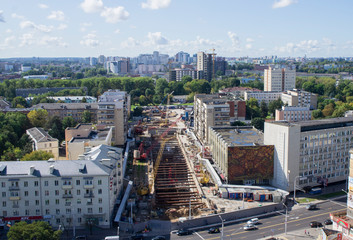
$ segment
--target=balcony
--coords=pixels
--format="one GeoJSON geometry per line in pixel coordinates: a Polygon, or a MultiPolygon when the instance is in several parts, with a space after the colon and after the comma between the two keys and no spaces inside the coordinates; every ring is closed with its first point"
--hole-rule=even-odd
{"type": "Polygon", "coordinates": [[[66,201],[65,206],[71,206],[71,202],[67,202],[66,201]]]}
{"type": "Polygon", "coordinates": [[[71,184],[69,185],[62,185],[62,189],[72,189],[73,187],[71,184]]]}
{"type": "Polygon", "coordinates": [[[20,196],[11,196],[10,195],[9,200],[14,201],[20,200],[20,196]]]}
{"type": "Polygon", "coordinates": [[[84,184],[83,188],[84,186],[84,189],[93,189],[94,187],[94,185],[92,184],[84,184]]]}
{"type": "Polygon", "coordinates": [[[63,196],[61,197],[66,198],[72,198],[73,197],[72,194],[63,194],[63,196]]]}
{"type": "Polygon", "coordinates": [[[94,194],[92,193],[85,193],[84,196],[86,198],[90,198],[94,197],[94,194]]]}
{"type": "Polygon", "coordinates": [[[14,204],[13,203],[12,208],[19,208],[19,205],[18,204],[14,204]]]}
{"type": "Polygon", "coordinates": [[[16,191],[20,190],[19,186],[9,186],[9,191],[16,191]]]}
{"type": "Polygon", "coordinates": [[[87,205],[93,205],[93,202],[87,202],[87,205]]]}

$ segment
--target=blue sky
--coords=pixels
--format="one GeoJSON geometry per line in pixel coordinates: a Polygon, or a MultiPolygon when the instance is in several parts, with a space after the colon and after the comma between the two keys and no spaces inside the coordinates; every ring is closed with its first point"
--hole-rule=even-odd
{"type": "Polygon", "coordinates": [[[110,56],[134,57],[141,53],[151,53],[156,50],[162,53],[173,55],[180,50],[191,54],[201,51],[210,52],[214,48],[218,56],[233,57],[249,56],[254,57],[275,55],[286,57],[306,56],[311,57],[353,57],[353,33],[350,28],[352,22],[351,13],[353,6],[353,0],[329,0],[39,0],[0,0],[0,58],[11,57],[82,57],[103,55],[110,56]]]}

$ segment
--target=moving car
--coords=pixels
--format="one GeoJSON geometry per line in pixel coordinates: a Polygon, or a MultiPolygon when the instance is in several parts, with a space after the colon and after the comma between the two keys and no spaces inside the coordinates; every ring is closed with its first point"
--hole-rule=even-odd
{"type": "Polygon", "coordinates": [[[213,233],[219,233],[220,231],[220,229],[215,227],[213,227],[209,229],[208,232],[208,233],[212,234],[213,233]]]}
{"type": "Polygon", "coordinates": [[[306,206],[306,209],[309,210],[313,210],[317,209],[317,205],[315,204],[310,204],[306,206]]]}
{"type": "Polygon", "coordinates": [[[188,235],[192,234],[192,231],[185,229],[181,229],[183,230],[178,230],[177,235],[180,236],[184,235],[188,235]]]}
{"type": "Polygon", "coordinates": [[[311,222],[310,223],[310,227],[312,228],[316,228],[324,226],[322,224],[322,223],[315,221],[311,222]]]}
{"type": "Polygon", "coordinates": [[[256,226],[252,224],[252,225],[249,224],[245,226],[242,228],[246,231],[255,230],[258,228],[256,226]]]}
{"type": "Polygon", "coordinates": [[[333,220],[327,219],[324,221],[325,226],[326,225],[332,225],[333,222],[331,221],[333,220]]]}
{"type": "Polygon", "coordinates": [[[259,219],[258,218],[255,218],[251,219],[246,223],[251,225],[252,224],[257,225],[255,224],[259,224],[259,219]]]}

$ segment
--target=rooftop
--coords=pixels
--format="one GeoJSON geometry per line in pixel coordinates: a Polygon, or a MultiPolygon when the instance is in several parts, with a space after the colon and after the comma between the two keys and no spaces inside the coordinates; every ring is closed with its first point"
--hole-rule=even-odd
{"type": "Polygon", "coordinates": [[[95,130],[92,124],[79,124],[75,127],[67,128],[66,131],[71,131],[71,135],[73,136],[70,142],[75,142],[96,141],[102,141],[106,139],[108,135],[111,130],[112,129],[107,127],[101,126],[97,126],[97,130],[96,128],[95,130]]]}
{"type": "Polygon", "coordinates": [[[248,146],[263,145],[264,143],[264,138],[263,133],[252,127],[243,127],[225,126],[223,127],[211,127],[211,129],[217,133],[228,145],[229,146],[248,146]]]}
{"type": "Polygon", "coordinates": [[[98,103],[41,103],[36,105],[35,105],[31,108],[34,109],[39,109],[39,108],[51,110],[62,109],[70,109],[74,110],[79,109],[98,109],[98,103]]]}
{"type": "Polygon", "coordinates": [[[33,128],[27,129],[26,133],[34,140],[37,142],[43,142],[54,141],[58,141],[58,139],[51,137],[43,128],[39,128],[35,127],[33,128]]]}

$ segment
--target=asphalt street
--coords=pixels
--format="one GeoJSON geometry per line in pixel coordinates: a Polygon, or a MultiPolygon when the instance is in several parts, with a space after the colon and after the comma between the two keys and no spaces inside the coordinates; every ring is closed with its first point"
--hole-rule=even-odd
{"type": "MultiPolygon", "coordinates": [[[[329,218],[329,212],[338,211],[346,209],[346,197],[341,198],[333,201],[332,200],[321,203],[318,204],[318,210],[306,210],[305,205],[301,206],[295,206],[292,211],[288,211],[287,226],[287,232],[297,231],[303,228],[303,235],[304,233],[304,229],[310,230],[309,222],[318,221],[322,223],[329,218]]],[[[263,218],[260,218],[260,223],[257,230],[245,231],[242,227],[247,223],[245,222],[224,226],[224,240],[237,239],[242,239],[253,240],[280,234],[285,232],[285,214],[281,213],[277,213],[277,214],[263,218]]],[[[221,233],[209,234],[205,231],[194,232],[192,235],[184,236],[178,236],[174,234],[171,235],[171,239],[221,239],[221,233]]]]}

